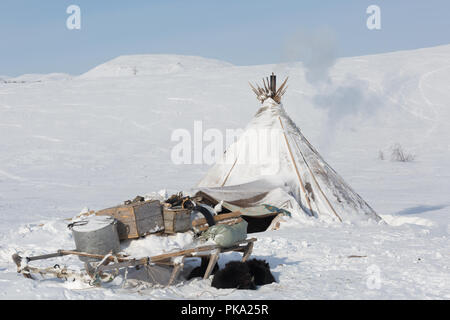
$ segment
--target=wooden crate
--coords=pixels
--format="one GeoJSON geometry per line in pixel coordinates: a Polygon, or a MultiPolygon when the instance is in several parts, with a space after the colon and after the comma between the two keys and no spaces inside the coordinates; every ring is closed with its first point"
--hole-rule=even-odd
{"type": "Polygon", "coordinates": [[[162,211],[162,207],[159,201],[155,200],[137,202],[126,205],[122,205],[98,211],[94,214],[99,215],[109,215],[118,220],[118,225],[119,239],[132,239],[136,238],[160,231],[164,230],[164,223],[162,211]]]}
{"type": "Polygon", "coordinates": [[[181,209],[165,208],[163,209],[164,221],[164,233],[170,233],[185,232],[191,229],[191,210],[185,209],[181,209]]]}

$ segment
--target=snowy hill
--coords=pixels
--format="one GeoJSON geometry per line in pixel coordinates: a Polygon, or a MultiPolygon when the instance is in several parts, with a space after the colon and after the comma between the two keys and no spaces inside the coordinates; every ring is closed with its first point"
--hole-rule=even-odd
{"type": "Polygon", "coordinates": [[[188,71],[199,70],[203,71],[208,70],[232,66],[230,63],[195,56],[165,55],[138,55],[120,56],[96,67],[80,76],[81,79],[108,77],[118,77],[142,75],[161,75],[177,73],[182,73],[188,71]]]}
{"type": "MultiPolygon", "coordinates": [[[[450,298],[449,265],[450,201],[447,194],[450,189],[450,105],[450,45],[417,50],[339,59],[323,74],[304,63],[252,66],[235,66],[211,59],[170,55],[143,55],[118,57],[79,76],[64,80],[0,84],[0,257],[0,290],[3,298],[52,298],[57,299],[104,298],[197,298],[249,299],[372,298],[450,298]],[[26,255],[47,253],[62,248],[74,248],[73,240],[64,219],[73,217],[86,207],[95,210],[112,206],[137,196],[167,188],[169,194],[195,186],[211,164],[174,165],[171,160],[171,150],[176,143],[170,139],[174,129],[186,129],[193,133],[195,121],[202,121],[203,129],[216,128],[220,130],[244,128],[260,106],[247,84],[258,80],[274,71],[281,79],[289,75],[289,87],[283,101],[286,111],[331,166],[381,215],[388,225],[366,224],[327,224],[312,220],[305,224],[290,220],[283,224],[281,230],[257,234],[253,257],[267,259],[278,282],[253,291],[213,290],[209,280],[193,280],[169,289],[142,289],[139,294],[113,283],[110,288],[79,290],[81,284],[27,280],[17,274],[10,256],[17,250],[26,255]],[[397,143],[416,158],[411,162],[390,161],[391,147],[397,143]],[[379,271],[380,287],[368,285],[372,270],[379,271]]],[[[175,248],[182,246],[185,240],[169,236],[166,242],[175,248]]],[[[63,258],[61,262],[82,266],[76,258],[63,258]]],[[[221,266],[237,256],[227,255],[218,262],[221,266]]]]}
{"type": "MultiPolygon", "coordinates": [[[[16,77],[11,77],[3,78],[4,82],[9,83],[20,83],[41,82],[49,81],[68,80],[72,78],[72,76],[71,75],[63,73],[51,73],[49,74],[26,74],[16,77]]],[[[2,78],[2,76],[0,76],[0,81],[2,78]]]]}

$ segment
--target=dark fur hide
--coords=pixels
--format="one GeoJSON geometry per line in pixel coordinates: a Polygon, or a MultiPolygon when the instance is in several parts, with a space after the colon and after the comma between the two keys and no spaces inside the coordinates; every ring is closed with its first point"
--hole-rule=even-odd
{"type": "Polygon", "coordinates": [[[232,261],[227,263],[224,269],[218,271],[215,275],[212,281],[212,286],[219,289],[233,288],[242,289],[247,289],[256,290],[256,286],[254,282],[248,266],[246,263],[238,261],[232,261]]]}
{"type": "Polygon", "coordinates": [[[226,264],[224,269],[218,271],[215,275],[212,282],[212,286],[219,289],[226,288],[248,289],[255,290],[257,285],[263,285],[275,282],[274,278],[270,271],[270,265],[264,260],[253,259],[246,262],[234,261],[229,262],[226,264]]]}
{"type": "Polygon", "coordinates": [[[246,262],[250,270],[250,273],[253,275],[255,284],[258,285],[262,285],[269,284],[275,282],[275,280],[271,272],[270,271],[270,267],[268,263],[264,260],[261,260],[253,259],[246,262]]]}

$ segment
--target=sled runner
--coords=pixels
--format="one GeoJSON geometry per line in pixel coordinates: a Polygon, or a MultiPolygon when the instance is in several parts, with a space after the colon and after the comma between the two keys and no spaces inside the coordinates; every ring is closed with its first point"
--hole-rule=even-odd
{"type": "Polygon", "coordinates": [[[22,257],[15,253],[12,258],[17,267],[17,272],[22,274],[26,278],[34,279],[32,274],[51,275],[64,280],[71,279],[77,279],[87,282],[91,285],[101,286],[101,282],[108,282],[113,280],[119,273],[120,269],[125,269],[126,276],[128,268],[136,268],[152,266],[168,266],[172,267],[170,278],[165,285],[171,286],[184,266],[184,262],[185,258],[200,258],[209,260],[208,266],[202,279],[207,279],[210,275],[219,258],[221,253],[230,252],[239,252],[243,254],[242,261],[246,261],[252,253],[253,248],[253,244],[257,239],[251,238],[237,242],[232,246],[225,248],[218,245],[206,245],[163,254],[149,257],[135,258],[118,254],[111,254],[103,255],[93,254],[71,250],[59,250],[54,253],[44,255],[27,257],[22,257]],[[64,256],[75,255],[81,257],[86,257],[98,260],[100,262],[93,262],[85,263],[86,272],[70,270],[57,264],[52,267],[42,268],[30,266],[28,262],[64,256]]]}

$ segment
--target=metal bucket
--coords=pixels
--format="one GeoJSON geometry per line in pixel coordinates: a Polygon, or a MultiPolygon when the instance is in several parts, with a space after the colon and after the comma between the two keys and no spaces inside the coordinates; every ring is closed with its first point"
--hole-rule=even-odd
{"type": "MultiPolygon", "coordinates": [[[[68,226],[72,231],[77,251],[95,254],[105,255],[109,253],[116,253],[120,251],[120,243],[117,228],[117,220],[110,216],[90,216],[85,219],[74,222],[68,226]]],[[[98,259],[87,257],[80,257],[80,261],[87,262],[98,261],[98,259]]]]}

